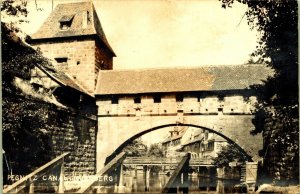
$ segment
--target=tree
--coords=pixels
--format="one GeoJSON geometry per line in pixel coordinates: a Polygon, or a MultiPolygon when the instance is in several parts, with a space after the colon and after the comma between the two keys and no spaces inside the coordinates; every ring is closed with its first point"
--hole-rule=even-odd
{"type": "Polygon", "coordinates": [[[122,151],[126,152],[126,155],[132,157],[138,157],[145,156],[147,152],[147,147],[142,141],[139,137],[138,139],[133,140],[132,143],[128,144],[122,151]]]}
{"type": "Polygon", "coordinates": [[[248,11],[246,12],[248,23],[252,28],[256,28],[260,34],[256,51],[251,56],[259,57],[262,62],[274,69],[275,73],[274,77],[268,79],[263,86],[252,86],[252,89],[256,90],[259,95],[256,116],[253,122],[256,128],[252,133],[255,134],[262,132],[264,137],[264,147],[260,154],[264,159],[264,167],[271,180],[287,184],[292,183],[297,183],[299,178],[299,131],[299,126],[298,119],[299,115],[298,100],[298,4],[296,0],[266,0],[262,1],[254,0],[221,0],[223,8],[231,7],[235,1],[248,5],[248,11]]]}
{"type": "Polygon", "coordinates": [[[151,144],[148,151],[147,155],[150,157],[155,157],[159,158],[164,157],[164,153],[163,149],[159,143],[153,143],[155,144],[151,144]]]}
{"type": "MultiPolygon", "coordinates": [[[[4,184],[7,184],[7,173],[19,174],[23,175],[28,173],[40,166],[51,160],[52,153],[51,144],[51,137],[44,128],[47,121],[47,114],[41,106],[51,107],[40,98],[35,97],[38,95],[29,95],[24,93],[17,83],[17,80],[22,80],[21,82],[27,87],[27,91],[35,92],[29,82],[31,75],[31,70],[38,64],[46,64],[51,65],[40,53],[29,46],[24,40],[28,37],[22,33],[12,22],[5,23],[1,21],[2,63],[2,116],[3,147],[7,163],[4,163],[4,184]]],[[[1,2],[1,12],[20,19],[20,15],[27,16],[26,1],[19,1],[7,0],[1,2]]],[[[46,93],[40,93],[39,96],[46,96],[46,93]]]]}
{"type": "Polygon", "coordinates": [[[27,0],[4,0],[2,1],[1,2],[1,12],[3,13],[7,13],[5,14],[15,16],[19,16],[21,15],[26,17],[28,13],[28,11],[26,7],[27,5],[27,0]]]}
{"type": "Polygon", "coordinates": [[[242,163],[246,163],[244,162],[248,161],[248,156],[247,156],[242,152],[234,145],[232,144],[230,144],[227,146],[222,147],[222,150],[219,152],[217,157],[215,158],[213,158],[213,163],[219,168],[225,167],[229,167],[229,163],[232,162],[236,161],[242,163]]]}

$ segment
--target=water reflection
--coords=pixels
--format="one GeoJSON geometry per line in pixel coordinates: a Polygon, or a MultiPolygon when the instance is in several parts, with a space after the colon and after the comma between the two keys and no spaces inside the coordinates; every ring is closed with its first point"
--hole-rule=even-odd
{"type": "Polygon", "coordinates": [[[143,192],[160,192],[165,184],[166,184],[169,178],[168,176],[164,175],[158,175],[157,173],[153,174],[154,173],[150,173],[144,172],[146,173],[138,173],[135,175],[124,175],[123,180],[123,181],[125,188],[125,192],[138,192],[136,193],[143,192]]]}
{"type": "MultiPolygon", "coordinates": [[[[166,175],[162,174],[155,173],[151,173],[148,171],[137,172],[135,171],[131,171],[128,173],[123,175],[123,180],[124,192],[129,193],[136,192],[134,193],[149,192],[161,192],[165,184],[166,184],[170,177],[166,175]]],[[[239,180],[217,179],[216,177],[201,177],[196,175],[192,176],[190,174],[189,179],[189,193],[218,193],[223,194],[236,192],[234,185],[240,184],[239,180]]]]}

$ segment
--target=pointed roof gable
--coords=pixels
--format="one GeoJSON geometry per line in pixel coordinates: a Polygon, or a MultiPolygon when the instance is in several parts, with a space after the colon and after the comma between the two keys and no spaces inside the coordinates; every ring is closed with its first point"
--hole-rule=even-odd
{"type": "Polygon", "coordinates": [[[94,6],[92,2],[81,2],[77,3],[58,4],[54,10],[43,24],[36,33],[31,36],[33,41],[36,40],[48,39],[69,37],[80,36],[84,36],[89,35],[98,37],[100,40],[115,57],[115,54],[107,40],[96,12],[94,6]],[[69,25],[67,29],[63,29],[62,26],[63,24],[69,25]]]}

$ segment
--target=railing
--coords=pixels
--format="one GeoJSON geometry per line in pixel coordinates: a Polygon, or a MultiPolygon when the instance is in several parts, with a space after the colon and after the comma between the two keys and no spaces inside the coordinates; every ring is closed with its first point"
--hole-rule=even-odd
{"type": "Polygon", "coordinates": [[[70,154],[68,153],[64,153],[42,166],[37,169],[31,173],[27,175],[18,181],[9,186],[3,190],[3,193],[18,193],[23,190],[27,188],[29,190],[25,191],[29,193],[34,193],[34,185],[37,180],[47,173],[47,171],[55,168],[60,166],[59,180],[59,184],[58,188],[56,192],[59,193],[64,193],[64,168],[63,170],[64,162],[64,157],[65,157],[70,154]]]}
{"type": "Polygon", "coordinates": [[[123,152],[118,155],[106,165],[94,176],[88,184],[86,184],[79,189],[76,193],[87,193],[91,188],[93,186],[98,182],[99,178],[106,174],[108,174],[112,171],[113,171],[120,165],[121,165],[126,156],[126,154],[127,153],[123,152]]]}
{"type": "Polygon", "coordinates": [[[164,187],[162,191],[162,193],[177,193],[177,187],[179,187],[182,192],[183,190],[183,193],[187,193],[188,187],[188,173],[189,165],[190,155],[188,152],[181,160],[178,165],[168,181],[164,187]]]}
{"type": "Polygon", "coordinates": [[[213,160],[211,159],[203,159],[195,158],[191,158],[189,164],[189,166],[214,166],[213,164],[213,160]]]}
{"type": "MultiPolygon", "coordinates": [[[[183,159],[179,157],[173,158],[166,158],[140,157],[126,157],[126,158],[123,163],[125,165],[176,165],[183,159]]],[[[189,165],[192,166],[212,166],[212,160],[208,159],[192,158],[194,159],[190,159],[189,165]]]]}

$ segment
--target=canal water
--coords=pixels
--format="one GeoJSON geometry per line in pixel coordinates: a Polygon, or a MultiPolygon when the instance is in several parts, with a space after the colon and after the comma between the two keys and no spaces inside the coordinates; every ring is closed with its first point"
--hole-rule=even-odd
{"type": "MultiPolygon", "coordinates": [[[[138,173],[131,172],[123,175],[123,191],[127,193],[141,193],[161,192],[164,186],[167,182],[171,176],[155,173],[146,173],[142,171],[138,173]]],[[[207,177],[193,176],[189,175],[189,193],[233,193],[237,191],[234,187],[234,185],[240,184],[239,180],[218,179],[215,177],[207,177]]]]}

